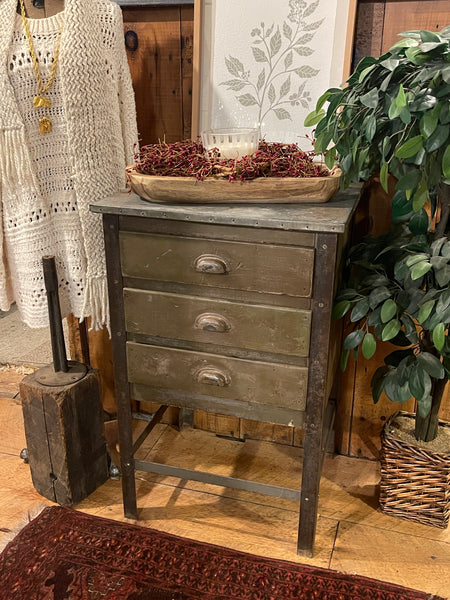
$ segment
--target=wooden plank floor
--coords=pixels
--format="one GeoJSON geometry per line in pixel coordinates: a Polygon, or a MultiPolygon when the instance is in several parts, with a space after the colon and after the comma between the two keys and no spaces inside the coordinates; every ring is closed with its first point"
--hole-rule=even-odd
{"type": "MultiPolygon", "coordinates": [[[[377,510],[378,465],[375,461],[329,455],[325,461],[321,485],[315,556],[310,560],[295,554],[298,517],[297,502],[145,473],[137,473],[138,506],[140,510],[139,524],[179,535],[252,553],[354,573],[418,589],[445,597],[450,595],[450,528],[443,530],[388,517],[377,510]]],[[[159,425],[140,451],[142,456],[190,468],[195,468],[297,488],[301,479],[301,449],[267,442],[249,440],[243,442],[220,438],[211,433],[198,430],[177,430],[169,425],[159,425]]],[[[29,468],[18,456],[25,443],[18,385],[24,373],[19,370],[0,367],[0,526],[0,538],[21,525],[28,512],[35,514],[42,506],[51,504],[33,489],[29,468]]],[[[110,480],[77,506],[78,510],[123,521],[120,481],[110,480]]]]}

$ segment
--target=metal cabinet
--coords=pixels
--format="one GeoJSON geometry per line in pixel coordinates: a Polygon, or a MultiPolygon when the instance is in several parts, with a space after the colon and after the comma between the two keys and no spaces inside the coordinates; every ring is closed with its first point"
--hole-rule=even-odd
{"type": "Polygon", "coordinates": [[[339,350],[339,332],[331,323],[332,300],[351,217],[359,197],[359,186],[343,191],[326,204],[197,205],[178,203],[149,203],[132,194],[119,194],[90,207],[103,215],[109,290],[125,516],[137,518],[135,470],[143,470],[300,500],[298,552],[311,556],[314,544],[320,476],[327,431],[332,429],[333,406],[329,398],[339,350]],[[145,431],[149,432],[168,405],[303,428],[305,435],[301,491],[134,459],[134,454],[141,439],[133,443],[130,399],[161,404],[145,431]]]}

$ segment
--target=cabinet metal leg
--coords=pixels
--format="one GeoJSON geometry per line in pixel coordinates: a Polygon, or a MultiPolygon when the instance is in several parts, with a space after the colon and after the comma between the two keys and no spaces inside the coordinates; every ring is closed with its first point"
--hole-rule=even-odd
{"type": "Polygon", "coordinates": [[[318,503],[320,478],[321,474],[322,456],[322,432],[315,430],[310,432],[306,432],[305,437],[302,484],[301,491],[300,510],[297,553],[303,556],[312,557],[315,537],[318,503]]]}

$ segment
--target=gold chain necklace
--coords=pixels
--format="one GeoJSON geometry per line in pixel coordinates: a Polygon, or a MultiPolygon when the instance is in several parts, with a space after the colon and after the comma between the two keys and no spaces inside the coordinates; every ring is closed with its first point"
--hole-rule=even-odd
{"type": "MultiPolygon", "coordinates": [[[[56,44],[54,57],[51,72],[47,82],[44,86],[41,76],[38,61],[34,50],[33,43],[25,11],[24,0],[20,0],[21,12],[22,20],[32,60],[38,85],[38,95],[34,96],[33,105],[36,108],[47,108],[51,106],[51,101],[46,95],[54,80],[59,56],[62,31],[61,27],[56,44]]],[[[50,117],[44,116],[39,119],[39,131],[41,135],[51,132],[52,126],[50,117]]]]}

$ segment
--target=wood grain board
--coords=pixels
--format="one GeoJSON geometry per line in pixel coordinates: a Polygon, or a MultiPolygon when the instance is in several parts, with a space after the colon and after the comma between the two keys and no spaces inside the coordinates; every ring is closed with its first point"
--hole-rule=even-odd
{"type": "Polygon", "coordinates": [[[164,139],[168,142],[178,141],[190,134],[192,109],[192,78],[193,64],[192,60],[193,28],[193,6],[155,6],[151,7],[123,7],[124,30],[131,33],[137,41],[137,48],[127,50],[129,65],[134,87],[138,120],[138,127],[141,145],[157,142],[164,139]]]}

